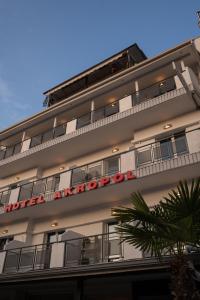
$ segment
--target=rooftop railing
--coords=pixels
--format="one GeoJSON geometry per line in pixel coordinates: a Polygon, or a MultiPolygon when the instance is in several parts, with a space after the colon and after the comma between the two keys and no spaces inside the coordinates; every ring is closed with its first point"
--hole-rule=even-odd
{"type": "MultiPolygon", "coordinates": [[[[150,86],[135,93],[128,95],[132,97],[132,107],[139,104],[150,99],[154,98],[171,91],[177,88],[176,87],[174,77],[171,77],[150,86]]],[[[105,118],[120,112],[120,108],[119,101],[122,99],[118,99],[118,100],[114,102],[78,117],[77,118],[76,126],[74,130],[81,128],[97,121],[105,118]]],[[[70,122],[66,122],[48,130],[31,137],[30,145],[29,148],[32,148],[36,146],[64,135],[67,133],[67,124],[70,122]]],[[[23,142],[22,142],[9,146],[0,146],[0,161],[21,152],[23,142]]]]}

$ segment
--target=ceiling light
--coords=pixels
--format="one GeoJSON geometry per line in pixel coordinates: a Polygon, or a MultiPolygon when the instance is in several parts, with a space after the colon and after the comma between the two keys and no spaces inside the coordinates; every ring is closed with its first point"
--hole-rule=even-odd
{"type": "Polygon", "coordinates": [[[53,222],[51,225],[51,227],[55,227],[58,226],[58,222],[53,222]]]}
{"type": "Polygon", "coordinates": [[[117,103],[112,103],[111,105],[113,108],[116,104],[117,103]]]}
{"type": "Polygon", "coordinates": [[[18,176],[16,176],[15,179],[18,180],[21,178],[18,176]]]}
{"type": "Polygon", "coordinates": [[[112,149],[112,153],[115,153],[119,151],[119,148],[117,147],[115,147],[112,149]]]}
{"type": "Polygon", "coordinates": [[[2,231],[2,234],[4,234],[8,233],[8,230],[6,229],[2,231]]]}
{"type": "Polygon", "coordinates": [[[65,169],[64,168],[66,167],[62,166],[58,169],[61,171],[65,169]]]}
{"type": "Polygon", "coordinates": [[[160,87],[164,85],[164,83],[162,81],[159,85],[160,87]]]}
{"type": "Polygon", "coordinates": [[[163,127],[163,129],[168,129],[172,127],[172,124],[168,123],[167,125],[166,123],[163,127]]]}

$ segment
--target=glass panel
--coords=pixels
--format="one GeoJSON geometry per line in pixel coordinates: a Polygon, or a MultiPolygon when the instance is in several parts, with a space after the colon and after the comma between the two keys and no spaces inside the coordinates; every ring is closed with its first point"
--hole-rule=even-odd
{"type": "Polygon", "coordinates": [[[5,155],[5,151],[7,150],[0,150],[0,160],[4,159],[5,155]]]}
{"type": "Polygon", "coordinates": [[[21,249],[21,253],[20,260],[19,269],[28,270],[33,269],[34,258],[35,254],[35,248],[33,247],[29,247],[31,248],[23,248],[21,249]]]}
{"type": "Polygon", "coordinates": [[[72,175],[72,185],[75,185],[82,182],[85,182],[87,178],[86,167],[81,167],[83,168],[78,168],[73,170],[72,175]]]}
{"type": "Polygon", "coordinates": [[[118,172],[119,170],[119,158],[120,157],[116,156],[105,160],[104,163],[105,171],[105,175],[110,175],[118,172]]]}
{"type": "Polygon", "coordinates": [[[66,242],[65,253],[65,266],[79,265],[81,260],[81,255],[82,243],[82,239],[76,239],[78,240],[74,240],[68,241],[66,242]]]}
{"type": "Polygon", "coordinates": [[[94,122],[98,120],[103,119],[105,116],[105,109],[104,108],[100,108],[94,111],[93,112],[93,120],[94,122]]]}
{"type": "Polygon", "coordinates": [[[0,197],[0,205],[4,205],[8,203],[10,194],[10,190],[5,191],[1,192],[0,197]]]}
{"type": "Polygon", "coordinates": [[[16,272],[18,268],[18,264],[20,252],[20,249],[13,249],[15,250],[11,250],[7,251],[4,265],[4,272],[16,272]]]}
{"type": "Polygon", "coordinates": [[[15,146],[11,146],[6,148],[5,158],[7,158],[13,155],[14,147],[15,146]]]}
{"type": "Polygon", "coordinates": [[[46,179],[46,192],[52,192],[56,190],[58,190],[60,178],[60,175],[56,175],[58,176],[53,176],[46,179]]]}
{"type": "Polygon", "coordinates": [[[33,147],[41,144],[42,142],[42,135],[41,134],[33,137],[32,136],[31,143],[30,147],[33,147]]]}
{"type": "Polygon", "coordinates": [[[185,153],[187,153],[188,152],[186,138],[184,132],[181,136],[180,134],[176,136],[175,137],[175,143],[176,153],[179,155],[185,153]]]}
{"type": "Polygon", "coordinates": [[[90,237],[84,238],[82,240],[81,259],[81,264],[87,264],[96,263],[100,262],[101,258],[101,237],[95,236],[94,237],[90,237]]]}
{"type": "Polygon", "coordinates": [[[19,201],[31,198],[32,194],[33,183],[32,182],[27,184],[26,184],[22,186],[21,185],[19,196],[19,201]]]}
{"type": "Polygon", "coordinates": [[[45,192],[46,181],[45,179],[43,180],[39,180],[35,182],[34,183],[33,187],[32,196],[38,196],[36,195],[44,194],[45,192]]]}
{"type": "Polygon", "coordinates": [[[148,163],[152,161],[151,150],[152,149],[147,149],[145,150],[141,150],[137,152],[137,161],[138,165],[145,164],[143,163],[148,163]]]}
{"type": "Polygon", "coordinates": [[[47,132],[43,133],[42,138],[42,143],[44,143],[45,142],[53,139],[53,129],[48,130],[47,132]]]}
{"type": "Polygon", "coordinates": [[[23,144],[19,143],[15,145],[14,150],[14,154],[20,153],[21,151],[22,145],[23,144]]]}
{"type": "Polygon", "coordinates": [[[51,247],[50,246],[46,247],[43,245],[39,245],[41,246],[37,246],[36,249],[35,258],[34,269],[43,269],[44,267],[48,267],[50,262],[51,247]]]}
{"type": "Polygon", "coordinates": [[[100,163],[94,164],[92,166],[92,164],[88,166],[88,180],[95,178],[98,178],[102,176],[102,162],[98,162],[100,163]]]}
{"type": "Polygon", "coordinates": [[[78,118],[77,121],[77,129],[85,126],[90,124],[91,122],[91,114],[89,113],[85,115],[78,118]]]}
{"type": "Polygon", "coordinates": [[[111,115],[115,114],[119,112],[119,102],[116,102],[112,103],[112,104],[105,107],[105,117],[107,117],[111,115]]]}
{"type": "Polygon", "coordinates": [[[163,160],[171,158],[173,155],[173,151],[171,139],[165,139],[167,140],[160,141],[160,145],[161,157],[163,160]]]}
{"type": "Polygon", "coordinates": [[[54,128],[54,137],[58,137],[64,135],[66,132],[66,125],[61,125],[54,128]]]}

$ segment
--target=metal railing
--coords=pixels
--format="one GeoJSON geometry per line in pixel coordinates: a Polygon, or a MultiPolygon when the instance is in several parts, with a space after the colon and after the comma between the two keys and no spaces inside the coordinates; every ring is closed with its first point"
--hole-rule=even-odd
{"type": "MultiPolygon", "coordinates": [[[[134,149],[135,152],[136,170],[143,166],[148,166],[157,162],[169,160],[176,157],[189,153],[186,136],[183,131],[179,134],[171,135],[159,141],[143,146],[134,149]]],[[[71,169],[71,180],[70,185],[72,186],[93,180],[105,176],[113,175],[121,170],[121,155],[129,152],[134,151],[133,150],[126,151],[122,153],[113,155],[100,160],[95,161],[88,164],[77,167],[71,169]]],[[[41,194],[47,196],[51,194],[59,188],[60,175],[66,171],[48,177],[24,184],[18,186],[20,189],[19,195],[16,201],[20,200],[24,200],[41,194]]],[[[10,196],[12,189],[8,189],[0,192],[0,206],[8,204],[10,196]]],[[[198,128],[190,131],[191,132],[200,129],[198,128]]]]}
{"type": "Polygon", "coordinates": [[[186,137],[185,135],[177,135],[177,136],[165,139],[164,139],[153,144],[152,144],[136,149],[136,163],[137,167],[138,167],[145,164],[150,164],[158,161],[162,161],[166,160],[188,153],[188,149],[186,137]]]}
{"type": "MultiPolygon", "coordinates": [[[[175,89],[176,89],[175,81],[174,80],[174,76],[166,79],[141,90],[133,94],[129,94],[132,98],[132,106],[134,106],[148,100],[159,96],[175,89]]],[[[80,116],[77,119],[76,129],[81,128],[97,121],[103,119],[119,112],[119,104],[120,98],[118,100],[105,106],[103,106],[95,110],[80,116]]],[[[32,137],[29,148],[31,148],[66,134],[67,126],[67,122],[52,128],[48,129],[48,130],[36,135],[32,137]]],[[[22,146],[22,142],[9,146],[1,146],[4,148],[0,150],[0,160],[2,160],[21,152],[22,146]]]]}
{"type": "Polygon", "coordinates": [[[116,232],[110,233],[74,238],[57,242],[37,245],[5,250],[0,253],[6,252],[3,268],[3,273],[9,273],[24,272],[42,269],[51,269],[56,267],[67,268],[78,266],[112,262],[122,260],[127,260],[124,256],[124,247],[125,243],[121,242],[120,237],[116,232]],[[56,255],[60,257],[58,265],[55,263],[55,259],[56,255]]]}

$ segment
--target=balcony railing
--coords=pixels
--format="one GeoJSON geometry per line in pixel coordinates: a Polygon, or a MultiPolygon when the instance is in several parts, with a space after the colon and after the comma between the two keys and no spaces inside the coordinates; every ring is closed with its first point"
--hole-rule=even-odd
{"type": "Polygon", "coordinates": [[[187,153],[188,151],[187,141],[185,135],[181,134],[174,137],[164,139],[153,144],[151,144],[145,147],[142,147],[136,150],[136,163],[138,167],[145,164],[150,164],[158,161],[167,160],[187,153]]]}
{"type": "MultiPolygon", "coordinates": [[[[159,96],[177,88],[176,87],[174,77],[172,77],[164,80],[133,94],[128,95],[132,97],[132,107],[148,100],[159,96]]],[[[119,112],[120,112],[120,107],[119,103],[120,99],[119,100],[90,112],[81,116],[77,118],[76,126],[74,130],[81,128],[97,121],[103,119],[119,112]]],[[[69,122],[60,125],[54,128],[52,128],[33,137],[31,139],[29,148],[25,150],[27,150],[36,146],[64,135],[67,133],[67,125],[69,122]]],[[[22,142],[9,146],[0,146],[0,160],[5,159],[13,155],[20,153],[22,149],[22,142]]]]}
{"type": "MultiPolygon", "coordinates": [[[[58,267],[63,268],[69,268],[79,266],[91,265],[103,263],[115,262],[130,259],[130,258],[135,259],[133,251],[133,257],[127,256],[127,244],[121,241],[119,236],[116,232],[90,236],[85,236],[77,238],[69,239],[57,242],[37,245],[1,251],[0,256],[4,253],[3,273],[11,273],[32,271],[33,270],[50,269],[58,267]]],[[[65,239],[68,233],[64,233],[63,239],[65,239]]],[[[1,258],[0,263],[3,263],[1,258]]],[[[129,247],[129,253],[130,251],[130,245],[129,247]]]]}
{"type": "MultiPolygon", "coordinates": [[[[0,205],[3,206],[9,203],[12,193],[12,189],[18,189],[17,199],[11,201],[14,202],[29,199],[34,196],[44,195],[48,201],[53,199],[51,196],[53,192],[59,190],[60,177],[63,173],[68,172],[70,173],[70,186],[74,186],[78,184],[85,183],[94,179],[97,179],[101,177],[114,175],[122,170],[122,162],[121,157],[122,155],[131,153],[135,162],[135,171],[140,170],[143,166],[147,166],[153,165],[159,162],[173,159],[189,153],[188,142],[185,134],[183,131],[178,134],[171,135],[163,139],[153,143],[122,153],[110,156],[100,160],[60,173],[28,183],[13,187],[4,191],[0,192],[0,205]]],[[[192,132],[199,129],[199,128],[196,129],[189,132],[192,132]]]]}

